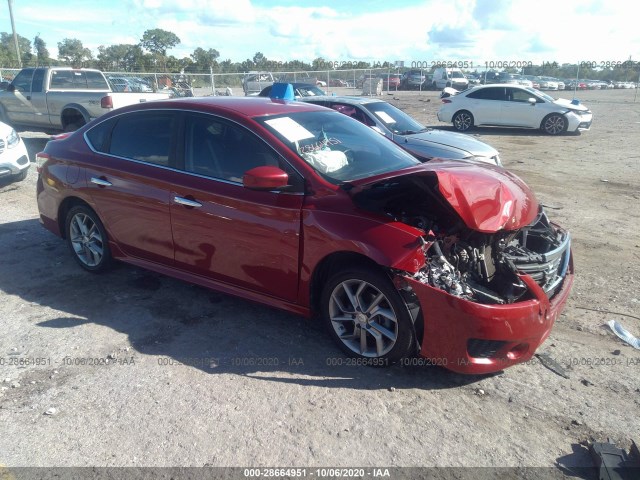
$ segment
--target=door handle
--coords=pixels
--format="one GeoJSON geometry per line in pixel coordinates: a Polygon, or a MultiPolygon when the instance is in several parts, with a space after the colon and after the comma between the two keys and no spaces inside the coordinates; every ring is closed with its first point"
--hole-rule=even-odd
{"type": "Polygon", "coordinates": [[[90,181],[95,184],[101,187],[105,187],[112,186],[112,183],[106,180],[100,179],[101,178],[92,177],[90,181]]]}
{"type": "Polygon", "coordinates": [[[30,101],[31,100],[31,96],[29,94],[28,96],[27,94],[26,99],[30,101]]]}
{"type": "Polygon", "coordinates": [[[175,203],[189,207],[198,208],[202,207],[202,204],[194,200],[190,200],[190,199],[177,196],[173,198],[175,203]]]}

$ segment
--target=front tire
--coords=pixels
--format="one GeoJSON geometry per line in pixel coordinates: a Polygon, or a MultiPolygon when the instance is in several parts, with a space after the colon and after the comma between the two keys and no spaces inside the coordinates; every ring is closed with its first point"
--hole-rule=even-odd
{"type": "Polygon", "coordinates": [[[394,363],[412,353],[415,345],[415,335],[408,309],[402,298],[389,279],[381,273],[365,268],[353,268],[347,271],[334,275],[325,286],[321,299],[322,317],[330,334],[344,352],[351,357],[362,359],[371,366],[386,366],[394,363]]]}
{"type": "Polygon", "coordinates": [[[556,113],[552,113],[543,119],[541,127],[544,132],[550,135],[558,135],[566,132],[568,125],[567,119],[563,115],[556,113]]]}
{"type": "Polygon", "coordinates": [[[79,205],[72,208],[68,213],[66,219],[66,236],[67,242],[74,257],[81,267],[88,271],[95,273],[102,272],[109,268],[112,261],[109,247],[107,234],[102,223],[95,212],[86,206],[79,205]]]}
{"type": "Polygon", "coordinates": [[[470,112],[462,110],[464,111],[457,112],[454,116],[452,120],[453,125],[455,129],[461,132],[465,132],[471,129],[474,125],[474,117],[470,112]]]}

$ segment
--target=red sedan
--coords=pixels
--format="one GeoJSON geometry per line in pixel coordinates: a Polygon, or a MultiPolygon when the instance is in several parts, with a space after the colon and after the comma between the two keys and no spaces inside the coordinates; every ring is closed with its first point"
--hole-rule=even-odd
{"type": "Polygon", "coordinates": [[[49,143],[37,157],[40,172],[36,190],[41,222],[48,230],[65,239],[80,267],[93,272],[103,271],[115,259],[244,298],[308,316],[318,314],[343,352],[374,365],[388,365],[418,352],[431,363],[464,373],[489,373],[529,359],[549,333],[568,296],[573,279],[569,233],[549,222],[531,191],[519,178],[498,167],[437,160],[424,164],[366,126],[335,111],[308,104],[258,98],[187,98],[146,103],[119,109],[49,143]]]}

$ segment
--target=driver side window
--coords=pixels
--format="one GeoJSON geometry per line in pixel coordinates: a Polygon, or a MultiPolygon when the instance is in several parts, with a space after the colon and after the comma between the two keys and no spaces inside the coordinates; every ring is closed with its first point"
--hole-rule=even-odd
{"type": "Polygon", "coordinates": [[[510,89],[509,96],[509,100],[513,102],[525,103],[529,103],[529,98],[534,98],[536,101],[536,103],[540,103],[540,99],[530,92],[525,90],[515,89],[510,89]]]}
{"type": "Polygon", "coordinates": [[[32,78],[34,70],[32,69],[24,69],[16,76],[12,83],[16,91],[25,92],[30,92],[31,88],[32,78]]]}
{"type": "Polygon", "coordinates": [[[303,191],[303,182],[301,177],[270,147],[251,132],[240,126],[211,115],[199,114],[188,114],[185,119],[184,140],[184,167],[186,171],[205,176],[242,184],[244,172],[260,166],[272,166],[280,168],[288,173],[290,189],[286,192],[298,192],[303,191]]]}

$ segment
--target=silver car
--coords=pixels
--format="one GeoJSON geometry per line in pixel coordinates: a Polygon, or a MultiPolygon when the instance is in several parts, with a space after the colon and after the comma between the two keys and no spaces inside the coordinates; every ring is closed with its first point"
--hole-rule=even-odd
{"type": "Polygon", "coordinates": [[[382,100],[371,98],[340,96],[327,96],[323,97],[305,97],[300,100],[331,108],[351,117],[369,126],[387,137],[417,158],[425,162],[435,157],[472,161],[479,161],[495,165],[502,166],[499,156],[499,152],[494,148],[468,135],[425,127],[408,115],[394,106],[382,100]]]}

